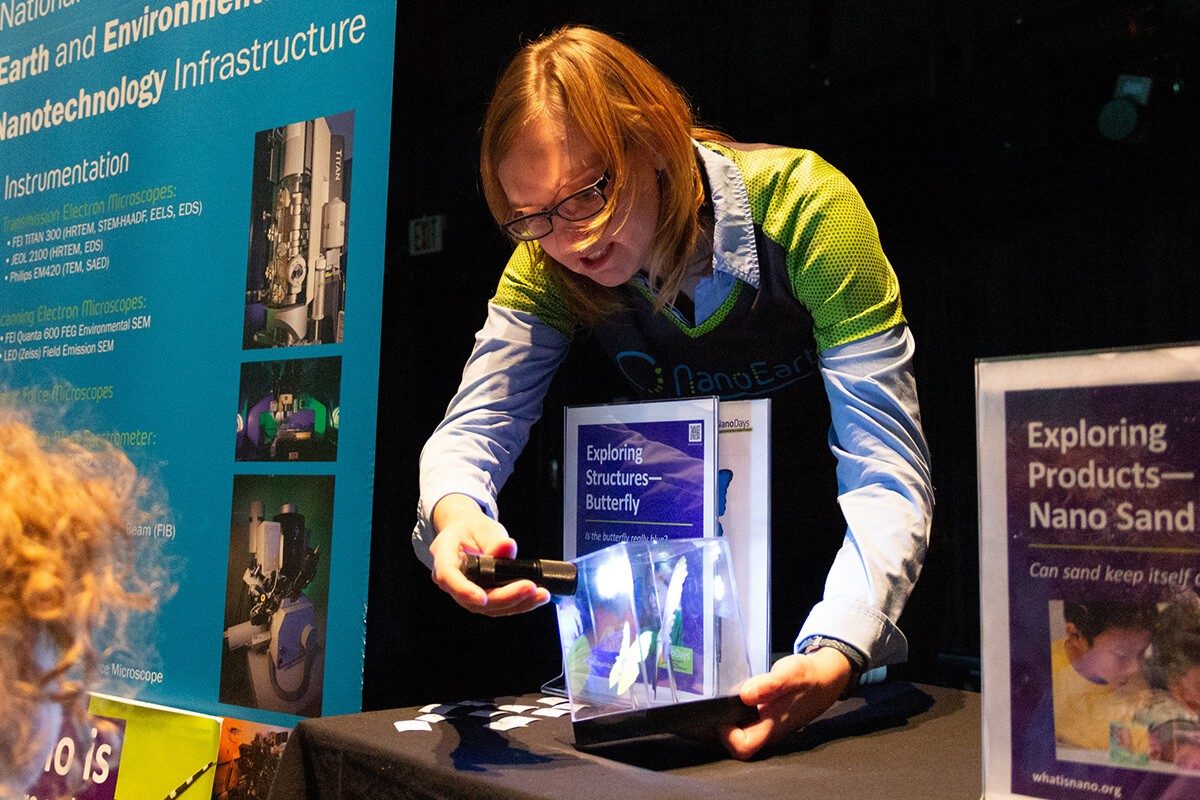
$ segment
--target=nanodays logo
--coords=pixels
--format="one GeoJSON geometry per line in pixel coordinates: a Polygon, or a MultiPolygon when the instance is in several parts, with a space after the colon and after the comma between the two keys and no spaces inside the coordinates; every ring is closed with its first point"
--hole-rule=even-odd
{"type": "Polygon", "coordinates": [[[817,355],[815,350],[807,349],[789,362],[753,361],[744,368],[727,371],[705,371],[684,363],[665,367],[652,356],[641,351],[627,350],[617,354],[614,360],[624,376],[637,387],[651,395],[660,395],[669,390],[672,396],[718,395],[724,399],[765,396],[816,373],[817,355]]]}

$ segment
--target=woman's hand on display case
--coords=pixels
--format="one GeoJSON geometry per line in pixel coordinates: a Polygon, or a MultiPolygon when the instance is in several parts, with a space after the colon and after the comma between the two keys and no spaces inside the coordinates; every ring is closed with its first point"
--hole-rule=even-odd
{"type": "Polygon", "coordinates": [[[739,694],[746,705],[757,707],[761,719],[743,727],[729,726],[722,731],[722,741],[731,755],[742,760],[749,759],[763,747],[775,742],[788,733],[804,726],[828,709],[843,693],[851,674],[851,664],[844,654],[830,648],[822,648],[810,654],[798,654],[785,657],[776,662],[768,673],[752,677],[743,684],[739,694]]]}
{"type": "Polygon", "coordinates": [[[515,558],[518,544],[508,534],[503,525],[486,515],[475,500],[465,495],[452,494],[444,497],[435,505],[432,518],[437,534],[429,548],[433,558],[432,580],[466,610],[490,616],[500,616],[521,613],[534,609],[549,601],[549,592],[526,579],[486,591],[465,577],[460,566],[464,555],[486,555],[496,557],[515,558]]]}

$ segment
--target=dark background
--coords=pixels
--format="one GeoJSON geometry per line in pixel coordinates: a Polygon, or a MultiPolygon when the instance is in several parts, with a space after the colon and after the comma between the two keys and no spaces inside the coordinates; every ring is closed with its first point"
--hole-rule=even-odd
{"type": "MultiPolygon", "coordinates": [[[[378,446],[363,706],[373,708],[530,691],[559,672],[557,633],[549,606],[517,619],[491,620],[467,614],[436,589],[411,550],[420,446],[443,415],[510,249],[486,213],[477,175],[478,130],[494,80],[521,44],[564,24],[587,23],[619,37],[649,58],[691,96],[701,120],[738,138],[814,149],[851,178],[876,218],[884,247],[900,278],[905,312],[918,344],[916,368],[937,496],[931,553],[902,625],[913,647],[912,665],[899,672],[912,679],[973,688],[978,686],[979,614],[973,363],[977,358],[1196,340],[1200,266],[1200,0],[1184,2],[924,2],[889,4],[789,0],[710,4],[525,1],[521,3],[401,4],[398,23],[378,446]],[[1101,134],[1097,121],[1122,73],[1154,78],[1142,124],[1132,137],[1114,142],[1101,134]],[[431,214],[445,215],[444,252],[408,257],[408,220],[431,214]]],[[[561,502],[552,467],[561,445],[561,404],[613,400],[624,389],[586,341],[561,369],[547,400],[547,410],[500,499],[501,519],[530,557],[561,554],[561,502]]]]}

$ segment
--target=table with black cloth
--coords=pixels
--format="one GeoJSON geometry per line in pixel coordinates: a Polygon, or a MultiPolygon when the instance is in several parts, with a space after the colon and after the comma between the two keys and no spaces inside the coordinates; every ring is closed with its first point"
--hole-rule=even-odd
{"type": "Polygon", "coordinates": [[[824,716],[748,762],[732,761],[716,743],[664,737],[579,751],[575,746],[570,716],[547,717],[520,710],[498,710],[503,704],[544,708],[555,700],[538,695],[435,707],[428,730],[397,730],[395,722],[414,720],[424,712],[419,707],[304,720],[289,737],[270,795],[273,800],[374,798],[503,800],[619,798],[623,800],[750,798],[830,800],[834,798],[977,800],[981,794],[980,695],[932,686],[893,682],[864,687],[861,696],[838,703],[824,716]],[[514,713],[534,717],[535,722],[500,732],[488,725],[514,713]]]}

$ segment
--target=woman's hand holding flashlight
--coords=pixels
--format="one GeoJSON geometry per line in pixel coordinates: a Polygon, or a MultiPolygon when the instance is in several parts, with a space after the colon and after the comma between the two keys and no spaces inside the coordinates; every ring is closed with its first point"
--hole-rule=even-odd
{"type": "Polygon", "coordinates": [[[432,580],[462,607],[470,611],[491,616],[501,616],[526,612],[547,603],[550,598],[549,592],[528,580],[521,580],[486,590],[469,580],[462,572],[463,556],[480,555],[515,559],[518,544],[508,534],[503,525],[487,516],[475,500],[465,495],[451,494],[440,499],[433,510],[432,518],[437,534],[430,546],[433,562],[432,580]]]}

